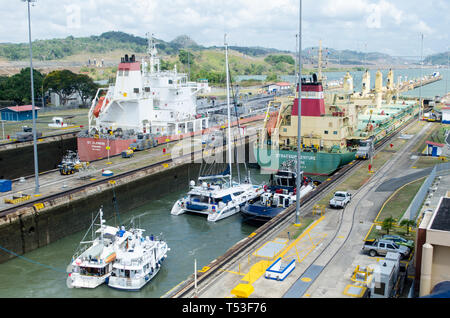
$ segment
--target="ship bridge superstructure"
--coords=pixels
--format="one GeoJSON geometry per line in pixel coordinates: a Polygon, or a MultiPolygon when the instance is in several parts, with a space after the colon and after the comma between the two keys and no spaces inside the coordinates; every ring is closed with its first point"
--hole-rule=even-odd
{"type": "Polygon", "coordinates": [[[160,63],[153,37],[149,37],[147,56],[138,61],[134,55],[122,57],[116,75],[115,84],[107,88],[99,89],[93,101],[89,114],[89,131],[95,133],[102,132],[133,131],[134,133],[147,132],[159,135],[169,135],[192,132],[208,128],[207,118],[198,118],[196,106],[196,96],[204,86],[204,83],[189,82],[186,74],[178,73],[177,69],[161,71],[160,63]]]}

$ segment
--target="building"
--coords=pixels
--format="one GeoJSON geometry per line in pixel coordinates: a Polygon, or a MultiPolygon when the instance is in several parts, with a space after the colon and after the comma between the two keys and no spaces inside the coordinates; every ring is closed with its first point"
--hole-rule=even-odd
{"type": "Polygon", "coordinates": [[[288,82],[277,82],[279,83],[274,83],[263,86],[262,88],[270,93],[276,92],[280,92],[288,90],[291,88],[292,84],[288,82]]]}
{"type": "MultiPolygon", "coordinates": [[[[65,104],[63,104],[63,102],[58,94],[51,92],[50,94],[49,103],[54,106],[58,107],[63,106],[77,106],[82,105],[82,101],[78,93],[74,93],[71,95],[67,97],[65,104]]],[[[90,105],[91,100],[88,100],[86,104],[90,105]]]]}
{"type": "Polygon", "coordinates": [[[449,192],[445,197],[441,197],[436,209],[425,212],[418,228],[416,240],[416,279],[420,284],[420,296],[423,297],[431,294],[435,287],[439,284],[450,280],[450,201],[449,192]]]}
{"type": "Polygon", "coordinates": [[[442,155],[444,144],[437,143],[429,141],[426,141],[427,146],[426,151],[426,155],[435,157],[439,157],[442,155]]]}
{"type": "Polygon", "coordinates": [[[445,124],[450,124],[450,107],[443,107],[442,110],[442,123],[445,124]]]}
{"type": "MultiPolygon", "coordinates": [[[[19,121],[32,120],[32,105],[26,105],[22,106],[18,106],[6,107],[0,110],[1,116],[1,120],[6,121],[19,121]]],[[[36,119],[38,117],[38,113],[39,107],[35,107],[35,115],[36,119]]]]}

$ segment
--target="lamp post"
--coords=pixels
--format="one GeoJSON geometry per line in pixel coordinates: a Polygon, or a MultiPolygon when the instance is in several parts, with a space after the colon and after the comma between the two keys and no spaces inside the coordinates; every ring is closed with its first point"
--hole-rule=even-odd
{"type": "Polygon", "coordinates": [[[297,80],[298,86],[297,98],[298,100],[298,120],[297,153],[297,170],[296,187],[297,185],[296,194],[296,213],[295,224],[299,226],[300,208],[300,198],[301,200],[300,192],[302,180],[301,175],[301,115],[301,111],[302,85],[301,81],[302,71],[301,55],[302,44],[301,46],[302,38],[302,22],[301,24],[302,16],[302,2],[303,1],[299,0],[299,21],[298,44],[299,48],[298,53],[298,63],[299,71],[297,80]]]}
{"type": "Polygon", "coordinates": [[[39,177],[38,168],[37,145],[37,140],[36,121],[34,93],[33,65],[32,60],[32,51],[31,32],[30,9],[30,3],[37,1],[35,0],[22,0],[23,2],[27,2],[28,12],[28,23],[29,43],[30,63],[30,67],[31,89],[32,111],[33,131],[33,143],[34,153],[35,187],[35,195],[39,195],[39,177]]]}
{"type": "Polygon", "coordinates": [[[419,107],[420,105],[419,114],[419,122],[421,121],[423,116],[422,111],[423,113],[422,106],[422,102],[423,104],[422,97],[422,86],[423,68],[423,32],[421,35],[421,51],[420,66],[421,64],[420,73],[420,81],[419,96],[420,94],[419,101],[419,107]]]}

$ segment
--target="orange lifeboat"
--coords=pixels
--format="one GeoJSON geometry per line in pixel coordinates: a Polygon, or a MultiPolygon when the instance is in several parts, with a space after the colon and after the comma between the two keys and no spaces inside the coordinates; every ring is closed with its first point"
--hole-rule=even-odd
{"type": "MultiPolygon", "coordinates": [[[[93,114],[97,119],[101,111],[105,98],[103,95],[102,97],[100,97],[96,105],[93,114]]],[[[105,105],[105,106],[108,105],[109,101],[110,100],[106,100],[105,105]]]]}

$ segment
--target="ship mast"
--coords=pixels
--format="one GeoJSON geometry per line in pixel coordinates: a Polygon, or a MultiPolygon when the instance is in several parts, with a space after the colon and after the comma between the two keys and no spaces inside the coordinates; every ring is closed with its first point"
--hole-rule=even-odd
{"type": "Polygon", "coordinates": [[[318,81],[321,82],[322,80],[322,40],[319,40],[319,44],[318,59],[318,81]]]}
{"type": "Polygon", "coordinates": [[[153,34],[147,33],[148,43],[147,53],[149,57],[150,61],[150,73],[160,72],[160,62],[158,57],[157,56],[157,52],[156,45],[154,41],[153,34]],[[155,69],[156,66],[156,71],[155,69]]]}
{"type": "Polygon", "coordinates": [[[231,142],[231,124],[230,103],[230,95],[229,91],[230,91],[229,87],[230,85],[229,80],[229,76],[228,55],[228,47],[226,35],[225,33],[224,40],[225,49],[226,63],[226,72],[227,94],[227,105],[228,127],[228,148],[229,172],[229,177],[230,187],[232,187],[232,161],[231,142]]]}

